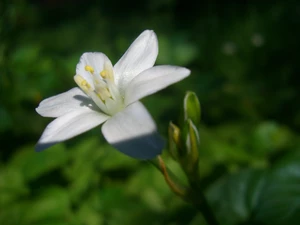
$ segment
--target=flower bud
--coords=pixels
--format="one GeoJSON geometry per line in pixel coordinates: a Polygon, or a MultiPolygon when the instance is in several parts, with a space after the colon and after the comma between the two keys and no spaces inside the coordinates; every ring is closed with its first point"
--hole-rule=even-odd
{"type": "Polygon", "coordinates": [[[198,163],[199,155],[200,139],[198,130],[191,119],[190,119],[187,121],[188,125],[188,133],[186,139],[186,144],[187,154],[189,157],[191,163],[193,164],[198,163]]]}
{"type": "Polygon", "coordinates": [[[179,152],[181,147],[181,133],[179,127],[176,126],[176,125],[171,122],[170,121],[168,131],[169,147],[169,151],[171,156],[176,160],[177,160],[180,154],[179,152]]]}
{"type": "Polygon", "coordinates": [[[191,178],[194,174],[198,173],[198,169],[199,155],[200,140],[199,133],[197,128],[191,119],[188,119],[185,124],[184,134],[185,148],[185,155],[181,160],[181,165],[188,177],[191,178]]]}
{"type": "Polygon", "coordinates": [[[193,92],[188,91],[185,96],[184,99],[183,108],[184,106],[184,119],[185,121],[189,119],[191,119],[191,120],[196,127],[199,126],[200,123],[201,111],[200,103],[198,99],[196,94],[193,92]]]}

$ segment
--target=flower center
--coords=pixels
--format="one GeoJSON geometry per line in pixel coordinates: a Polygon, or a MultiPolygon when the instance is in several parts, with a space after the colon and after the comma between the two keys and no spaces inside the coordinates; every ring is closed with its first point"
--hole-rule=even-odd
{"type": "Polygon", "coordinates": [[[92,66],[88,65],[85,66],[85,70],[89,73],[92,78],[93,86],[89,83],[79,74],[75,75],[74,79],[77,84],[95,103],[103,112],[109,115],[113,115],[120,111],[124,108],[123,99],[115,83],[114,79],[114,75],[112,66],[110,62],[105,62],[103,66],[103,70],[97,73],[92,66]]]}

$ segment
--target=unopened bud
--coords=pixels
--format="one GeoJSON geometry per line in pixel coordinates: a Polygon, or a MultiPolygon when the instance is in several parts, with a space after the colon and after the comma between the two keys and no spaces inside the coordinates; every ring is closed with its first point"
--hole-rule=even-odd
{"type": "Polygon", "coordinates": [[[197,126],[199,126],[200,122],[201,114],[201,110],[200,103],[198,99],[196,94],[193,92],[189,92],[191,91],[187,92],[184,98],[184,106],[183,104],[184,110],[184,119],[185,121],[189,119],[191,119],[193,123],[197,126]]]}
{"type": "Polygon", "coordinates": [[[186,148],[188,152],[189,157],[192,163],[193,164],[198,163],[199,155],[200,139],[198,130],[191,119],[190,119],[187,121],[188,125],[188,132],[186,140],[186,148]]]}
{"type": "Polygon", "coordinates": [[[197,128],[191,119],[188,119],[185,124],[186,125],[184,131],[185,151],[186,151],[185,155],[181,160],[181,165],[184,170],[189,178],[190,178],[191,180],[193,175],[198,173],[199,154],[200,140],[199,133],[197,128]]]}
{"type": "Polygon", "coordinates": [[[174,159],[178,159],[179,155],[180,155],[179,150],[181,147],[181,141],[180,132],[181,134],[179,127],[178,127],[174,124],[171,122],[170,121],[168,131],[169,147],[169,151],[171,155],[174,159]]]}

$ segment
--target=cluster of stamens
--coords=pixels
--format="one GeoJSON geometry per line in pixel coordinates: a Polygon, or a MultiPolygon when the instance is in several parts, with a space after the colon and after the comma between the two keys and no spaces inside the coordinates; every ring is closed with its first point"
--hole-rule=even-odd
{"type": "Polygon", "coordinates": [[[93,81],[93,87],[79,74],[75,75],[74,79],[77,84],[95,103],[102,111],[108,114],[113,114],[119,111],[122,105],[122,99],[114,81],[114,76],[112,67],[110,63],[104,63],[103,69],[100,73],[96,73],[93,67],[87,64],[84,69],[91,74],[93,81]]]}

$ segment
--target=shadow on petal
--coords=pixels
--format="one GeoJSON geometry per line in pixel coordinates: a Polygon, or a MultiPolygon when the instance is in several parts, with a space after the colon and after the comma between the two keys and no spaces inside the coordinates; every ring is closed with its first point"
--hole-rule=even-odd
{"type": "Polygon", "coordinates": [[[77,95],[73,96],[73,98],[79,101],[80,101],[80,106],[84,106],[88,107],[92,110],[97,111],[99,111],[99,106],[98,108],[95,104],[89,97],[80,95],[77,95]]]}
{"type": "Polygon", "coordinates": [[[144,160],[151,159],[159,155],[162,151],[164,146],[164,142],[160,135],[156,132],[154,132],[149,134],[135,137],[133,138],[114,143],[109,143],[112,145],[117,149],[123,153],[131,157],[144,160]]]}
{"type": "Polygon", "coordinates": [[[38,152],[40,152],[56,144],[60,143],[58,140],[57,142],[53,142],[41,143],[37,143],[35,147],[35,151],[38,152]]]}
{"type": "Polygon", "coordinates": [[[149,159],[154,157],[161,153],[164,143],[162,139],[156,130],[156,126],[151,116],[143,104],[139,102],[135,102],[124,109],[110,118],[103,124],[102,128],[102,132],[106,140],[117,149],[125,154],[135,158],[142,159],[149,159]]]}

